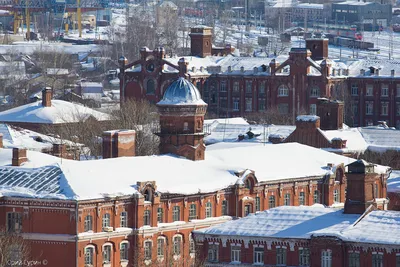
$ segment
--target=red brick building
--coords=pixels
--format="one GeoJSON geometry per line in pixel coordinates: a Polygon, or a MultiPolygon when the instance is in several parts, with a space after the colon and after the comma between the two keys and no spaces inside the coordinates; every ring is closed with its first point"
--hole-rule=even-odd
{"type": "Polygon", "coordinates": [[[396,236],[400,233],[398,222],[400,215],[399,211],[387,211],[386,187],[381,190],[374,186],[378,183],[386,183],[385,177],[375,172],[373,165],[360,160],[348,165],[346,174],[347,184],[347,192],[344,210],[320,206],[304,207],[279,207],[251,215],[247,217],[208,228],[194,231],[194,236],[201,255],[199,260],[206,266],[224,266],[230,264],[241,266],[255,265],[282,266],[352,267],[359,266],[373,267],[378,266],[398,266],[400,262],[400,244],[396,236]]]}
{"type": "MultiPolygon", "coordinates": [[[[195,245],[191,233],[195,229],[205,228],[256,212],[283,205],[288,206],[309,205],[320,203],[328,206],[344,204],[347,180],[344,167],[355,160],[318,149],[294,143],[273,145],[244,144],[216,144],[205,148],[203,141],[204,132],[203,128],[204,116],[207,107],[195,86],[183,78],[185,72],[181,71],[181,76],[169,86],[159,104],[161,129],[156,133],[161,137],[160,150],[166,155],[139,157],[134,156],[135,131],[121,130],[106,132],[103,137],[103,151],[105,159],[89,161],[73,161],[19,148],[0,150],[0,226],[4,226],[9,231],[19,232],[31,247],[31,257],[52,266],[107,266],[111,267],[135,265],[142,266],[191,266],[196,260],[195,245]]],[[[378,166],[379,178],[374,183],[381,197],[385,197],[387,167],[378,166]]],[[[183,59],[179,64],[182,71],[186,65],[183,59]]]]}
{"type": "MultiPolygon", "coordinates": [[[[208,105],[208,110],[220,117],[231,117],[244,116],[256,112],[263,112],[270,109],[277,110],[281,113],[293,115],[293,122],[298,114],[316,114],[317,98],[322,97],[342,100],[346,103],[345,115],[346,123],[352,126],[364,126],[384,121],[391,127],[400,127],[400,83],[396,72],[398,61],[360,59],[356,60],[328,60],[328,39],[307,39],[305,48],[292,48],[287,56],[280,56],[276,58],[239,57],[228,55],[233,50],[229,47],[224,52],[212,50],[212,42],[211,29],[206,27],[191,29],[191,55],[184,57],[188,64],[184,70],[190,79],[199,89],[203,99],[208,105]]],[[[177,77],[180,70],[178,64],[179,57],[168,58],[163,48],[158,48],[152,51],[147,48],[142,48],[139,60],[128,64],[123,57],[120,61],[120,81],[121,101],[127,98],[147,99],[155,103],[159,101],[169,84],[177,77]]]]}

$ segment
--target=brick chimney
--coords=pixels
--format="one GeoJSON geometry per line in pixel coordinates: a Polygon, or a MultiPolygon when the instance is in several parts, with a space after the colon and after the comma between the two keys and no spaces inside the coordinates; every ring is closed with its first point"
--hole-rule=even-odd
{"type": "Polygon", "coordinates": [[[374,169],[374,165],[363,160],[358,160],[346,166],[348,170],[346,174],[347,180],[347,192],[344,213],[355,214],[362,214],[372,205],[376,208],[386,210],[388,202],[386,199],[387,194],[386,189],[386,175],[376,173],[374,169]]]}
{"type": "Polygon", "coordinates": [[[21,166],[22,163],[27,162],[27,150],[24,148],[13,148],[12,162],[12,166],[21,166]]]}
{"type": "Polygon", "coordinates": [[[332,100],[324,98],[320,98],[317,104],[317,115],[321,118],[320,128],[323,130],[332,130],[343,129],[344,108],[344,103],[336,100],[332,100]]]}
{"type": "Polygon", "coordinates": [[[52,145],[54,146],[53,147],[52,151],[54,156],[58,157],[67,158],[67,152],[66,145],[61,143],[56,143],[52,145]]]}
{"type": "Polygon", "coordinates": [[[103,151],[103,159],[107,158],[126,157],[135,156],[135,148],[136,132],[133,130],[113,130],[111,131],[107,131],[103,132],[103,141],[102,145],[103,151]]]}
{"type": "Polygon", "coordinates": [[[3,148],[4,144],[3,146],[3,134],[0,133],[0,148],[3,148]]]}
{"type": "Polygon", "coordinates": [[[46,87],[46,88],[42,90],[42,106],[45,107],[51,107],[52,91],[53,90],[49,87],[46,87]]]}
{"type": "Polygon", "coordinates": [[[180,58],[178,62],[179,70],[179,76],[181,77],[185,77],[185,76],[188,71],[188,66],[189,62],[184,59],[186,58],[180,58]]]}

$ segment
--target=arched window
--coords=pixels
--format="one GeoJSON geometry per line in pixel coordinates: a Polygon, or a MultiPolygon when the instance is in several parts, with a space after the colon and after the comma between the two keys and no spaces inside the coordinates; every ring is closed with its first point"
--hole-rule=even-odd
{"type": "Polygon", "coordinates": [[[318,86],[313,86],[312,88],[311,86],[310,93],[310,97],[319,97],[320,95],[320,90],[318,86]]]}
{"type": "Polygon", "coordinates": [[[332,251],[330,250],[322,250],[321,255],[321,266],[324,267],[331,267],[332,265],[332,251]]]}
{"type": "Polygon", "coordinates": [[[191,205],[190,203],[189,212],[189,220],[192,220],[197,218],[197,213],[196,204],[192,203],[191,205]]]}
{"type": "Polygon", "coordinates": [[[334,203],[340,203],[340,191],[338,189],[334,189],[333,193],[333,197],[334,203]]]}
{"type": "Polygon", "coordinates": [[[164,257],[166,242],[166,238],[164,237],[159,237],[157,240],[157,257],[162,258],[164,257]]]}
{"type": "Polygon", "coordinates": [[[289,94],[289,89],[287,85],[282,84],[282,86],[281,84],[278,88],[278,96],[288,96],[289,94]]]}
{"type": "Polygon", "coordinates": [[[195,243],[193,238],[191,234],[189,236],[189,253],[195,253],[195,243]]]}
{"type": "Polygon", "coordinates": [[[85,247],[85,265],[93,265],[93,259],[94,251],[95,251],[93,246],[89,246],[85,247]]]}
{"type": "Polygon", "coordinates": [[[111,259],[112,245],[110,244],[105,244],[103,247],[103,262],[104,264],[108,264],[111,263],[111,259]]]}
{"type": "Polygon", "coordinates": [[[126,211],[122,211],[124,212],[121,212],[120,217],[120,227],[128,227],[128,215],[126,211]]]}
{"type": "Polygon", "coordinates": [[[93,230],[92,227],[93,223],[92,221],[92,217],[91,215],[87,215],[85,218],[84,225],[84,230],[85,232],[93,230]]]}
{"type": "Polygon", "coordinates": [[[151,202],[153,199],[153,192],[151,188],[147,188],[144,192],[144,195],[145,201],[151,202]]]}
{"type": "Polygon", "coordinates": [[[335,181],[341,183],[342,183],[343,176],[343,172],[341,168],[337,168],[335,177],[335,181]]]}
{"type": "Polygon", "coordinates": [[[111,214],[107,213],[103,215],[102,222],[102,226],[103,228],[108,227],[110,227],[110,215],[111,214]]]}
{"type": "Polygon", "coordinates": [[[206,205],[205,213],[205,217],[208,218],[212,217],[212,206],[211,202],[207,202],[206,205]]]}
{"type": "Polygon", "coordinates": [[[284,196],[284,205],[286,206],[290,206],[291,205],[290,194],[288,193],[287,192],[284,196]]]}
{"type": "Polygon", "coordinates": [[[129,260],[128,256],[129,248],[129,242],[125,241],[123,241],[122,243],[121,241],[120,248],[120,259],[123,261],[127,261],[129,260]]]}
{"type": "Polygon", "coordinates": [[[173,237],[173,253],[175,256],[179,256],[181,253],[181,249],[182,237],[181,235],[177,235],[173,237]]]}
{"type": "Polygon", "coordinates": [[[150,241],[145,241],[144,244],[144,254],[145,260],[151,260],[152,256],[152,242],[150,241]]]}
{"type": "Polygon", "coordinates": [[[163,208],[159,207],[157,210],[157,221],[158,223],[162,223],[163,221],[163,208]]]}
{"type": "Polygon", "coordinates": [[[146,85],[146,94],[149,95],[154,95],[155,93],[155,81],[152,79],[148,79],[146,85]]]}
{"type": "Polygon", "coordinates": [[[269,199],[269,207],[270,209],[275,207],[276,206],[275,201],[275,196],[270,196],[269,199]]]}
{"type": "Polygon", "coordinates": [[[150,219],[150,212],[149,210],[145,210],[144,212],[144,216],[143,221],[144,221],[144,225],[149,226],[151,224],[150,219]]]}
{"type": "Polygon", "coordinates": [[[251,189],[252,185],[252,183],[251,179],[247,178],[245,181],[245,186],[247,189],[251,189]]]}

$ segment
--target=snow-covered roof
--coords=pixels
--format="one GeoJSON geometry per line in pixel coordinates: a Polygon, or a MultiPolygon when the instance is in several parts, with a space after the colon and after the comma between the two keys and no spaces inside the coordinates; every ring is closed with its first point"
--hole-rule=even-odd
{"type": "Polygon", "coordinates": [[[37,123],[50,124],[69,123],[78,122],[91,116],[100,121],[109,120],[110,116],[109,115],[78,104],[60,100],[51,100],[51,107],[43,107],[41,101],[34,102],[4,111],[0,113],[0,122],[18,122],[37,123]]]}
{"type": "Polygon", "coordinates": [[[348,5],[363,6],[371,4],[373,4],[372,2],[356,1],[346,1],[342,2],[336,3],[333,4],[340,5],[348,5]]]}
{"type": "Polygon", "coordinates": [[[327,130],[323,131],[324,135],[330,140],[337,139],[346,140],[346,151],[349,152],[363,152],[368,149],[368,145],[366,141],[363,137],[358,128],[344,128],[346,129],[332,130],[327,130]]]}
{"type": "Polygon", "coordinates": [[[390,192],[400,192],[400,170],[392,170],[389,177],[388,176],[387,185],[387,191],[390,192]]]}
{"type": "Polygon", "coordinates": [[[327,208],[319,204],[311,206],[282,206],[253,214],[247,216],[238,220],[231,221],[204,229],[196,230],[195,233],[202,233],[210,235],[228,236],[259,237],[286,238],[297,238],[302,239],[309,238],[315,233],[321,232],[328,233],[338,233],[351,225],[358,219],[359,215],[355,215],[343,214],[342,210],[327,208]]]}
{"type": "Polygon", "coordinates": [[[239,237],[282,238],[307,239],[313,236],[333,236],[341,239],[345,241],[360,243],[385,244],[399,245],[400,241],[398,237],[400,234],[400,212],[396,211],[384,211],[380,210],[372,211],[365,215],[349,214],[344,214],[342,209],[329,208],[318,204],[311,206],[282,206],[253,214],[251,214],[246,217],[207,228],[193,231],[198,234],[203,234],[230,237],[239,237]]]}
{"type": "Polygon", "coordinates": [[[400,150],[400,130],[390,128],[386,128],[378,126],[370,126],[368,127],[362,127],[358,128],[362,136],[366,142],[368,146],[368,150],[379,152],[385,151],[389,149],[400,150]]]}
{"type": "Polygon", "coordinates": [[[249,125],[249,123],[242,117],[237,117],[233,118],[226,118],[212,119],[204,120],[204,124],[207,125],[211,125],[215,123],[222,124],[228,124],[245,125],[249,125]]]}
{"type": "Polygon", "coordinates": [[[161,101],[158,102],[157,105],[206,105],[206,103],[202,100],[201,95],[198,89],[189,81],[183,77],[179,77],[178,79],[174,81],[171,85],[168,86],[161,101]]]}
{"type": "Polygon", "coordinates": [[[300,115],[296,117],[296,121],[310,122],[314,122],[320,119],[320,117],[315,115],[300,115]]]}
{"type": "MultiPolygon", "coordinates": [[[[18,194],[25,190],[27,195],[34,197],[41,197],[47,194],[60,199],[60,193],[64,198],[87,199],[99,198],[105,195],[118,195],[135,194],[136,181],[151,180],[156,181],[158,190],[164,192],[188,194],[200,192],[212,192],[236,184],[238,177],[234,174],[248,169],[254,171],[259,182],[265,182],[291,178],[317,177],[329,174],[331,170],[326,167],[328,163],[339,164],[343,163],[346,165],[355,161],[353,159],[296,143],[279,144],[275,145],[269,144],[265,145],[254,143],[220,143],[207,147],[205,161],[192,161],[172,155],[133,157],[126,157],[88,161],[76,161],[59,158],[32,151],[27,151],[28,162],[24,163],[22,167],[11,167],[12,150],[6,149],[0,149],[0,194],[12,195],[13,189],[18,194]],[[41,174],[50,168],[57,168],[61,170],[60,175],[53,179],[45,179],[39,183],[35,182],[41,174]],[[48,183],[47,188],[53,188],[50,192],[37,191],[48,183]]],[[[378,172],[386,172],[386,167],[378,166],[374,169],[378,172]]]]}
{"type": "Polygon", "coordinates": [[[67,145],[73,146],[78,144],[72,142],[64,139],[62,141],[61,139],[49,136],[29,130],[1,123],[0,124],[0,134],[3,134],[3,146],[6,148],[23,147],[29,150],[40,151],[46,150],[50,150],[55,143],[63,143],[67,145]]]}

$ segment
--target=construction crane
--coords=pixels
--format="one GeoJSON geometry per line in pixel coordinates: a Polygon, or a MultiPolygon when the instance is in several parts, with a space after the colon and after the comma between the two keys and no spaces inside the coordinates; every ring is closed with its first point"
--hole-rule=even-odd
{"type": "Polygon", "coordinates": [[[104,0],[5,0],[0,2],[0,9],[10,11],[14,17],[13,29],[15,35],[23,22],[24,14],[25,16],[25,22],[27,31],[26,35],[28,41],[30,38],[30,31],[31,15],[35,13],[51,12],[55,14],[63,12],[66,13],[77,13],[79,37],[82,37],[82,12],[95,11],[106,8],[108,5],[108,1],[104,0]]]}

